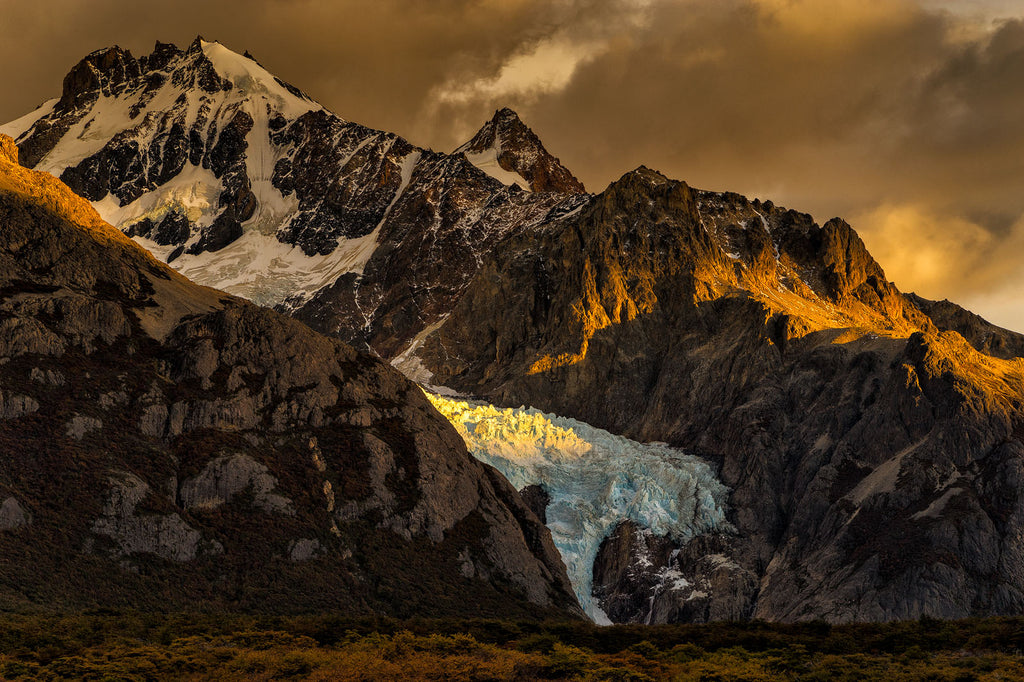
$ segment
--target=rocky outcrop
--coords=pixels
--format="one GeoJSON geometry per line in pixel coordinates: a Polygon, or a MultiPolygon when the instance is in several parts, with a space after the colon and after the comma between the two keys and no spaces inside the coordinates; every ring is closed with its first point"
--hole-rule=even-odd
{"type": "Polygon", "coordinates": [[[186,509],[212,509],[227,503],[242,492],[251,493],[253,506],[265,511],[289,515],[295,515],[294,503],[287,498],[274,492],[279,482],[268,472],[268,468],[247,455],[236,454],[222,456],[208,462],[200,474],[179,484],[178,497],[180,505],[186,509]]]}
{"type": "Polygon", "coordinates": [[[635,622],[648,623],[652,604],[663,582],[662,572],[668,568],[675,545],[669,538],[656,536],[632,522],[626,521],[619,524],[616,528],[602,543],[594,561],[593,576],[593,591],[599,605],[613,622],[622,623],[635,622]]]}
{"type": "Polygon", "coordinates": [[[129,472],[118,471],[109,481],[110,485],[100,517],[93,522],[91,529],[94,536],[105,536],[113,542],[113,546],[108,550],[112,556],[154,555],[171,562],[188,562],[195,559],[202,549],[205,554],[215,555],[223,553],[223,546],[213,540],[207,540],[204,544],[202,533],[188,524],[176,513],[165,514],[139,513],[137,508],[153,491],[144,480],[129,472]]]}
{"type": "Polygon", "coordinates": [[[614,623],[634,623],[708,622],[724,620],[739,621],[751,617],[758,588],[758,576],[731,559],[732,539],[716,534],[699,536],[680,545],[627,521],[621,524],[602,544],[594,564],[594,593],[601,607],[614,623]]]}
{"type": "Polygon", "coordinates": [[[1024,357],[1024,335],[998,327],[977,315],[948,300],[932,301],[913,294],[907,294],[908,298],[922,311],[927,315],[940,331],[956,331],[977,350],[985,354],[1004,359],[1008,359],[1024,357]]]}
{"type": "Polygon", "coordinates": [[[491,120],[481,128],[473,138],[454,152],[467,155],[471,160],[479,159],[482,166],[486,163],[496,163],[501,170],[519,176],[532,192],[557,192],[569,194],[581,194],[585,192],[583,184],[556,158],[550,155],[534,132],[525,125],[514,111],[508,108],[503,108],[496,111],[491,120]]]}
{"type": "Polygon", "coordinates": [[[547,524],[547,517],[546,510],[550,500],[550,495],[539,485],[534,484],[527,486],[520,490],[520,494],[526,504],[543,523],[547,524]]]}
{"type": "Polygon", "coordinates": [[[730,519],[738,530],[727,551],[707,547],[680,564],[652,562],[705,587],[669,590],[654,609],[649,602],[658,575],[628,568],[638,541],[632,538],[606,549],[601,598],[618,617],[631,621],[749,616],[775,620],[861,620],[1013,613],[1024,607],[1024,562],[1018,560],[1022,498],[1013,486],[1021,460],[1024,413],[1024,367],[975,350],[957,333],[944,331],[891,284],[850,226],[837,218],[820,227],[805,215],[735,195],[697,191],[642,167],[624,177],[573,215],[509,239],[485,262],[448,319],[420,341],[415,357],[426,379],[503,405],[528,404],[641,440],[669,442],[721,465],[720,479],[732,489],[730,519]]]}
{"type": "Polygon", "coordinates": [[[28,525],[31,520],[29,516],[21,506],[15,497],[11,496],[4,499],[0,506],[0,530],[4,531],[17,529],[28,525]]]}
{"type": "Polygon", "coordinates": [[[93,52],[73,67],[64,79],[62,95],[59,104],[66,108],[75,108],[101,96],[115,97],[122,92],[141,75],[139,64],[128,51],[115,46],[93,52]]]}
{"type": "MultiPolygon", "coordinates": [[[[350,613],[408,615],[581,615],[550,535],[504,479],[469,456],[455,431],[432,409],[420,390],[387,365],[278,314],[189,282],[138,247],[53,177],[12,165],[8,157],[0,162],[0,405],[0,438],[6,458],[0,474],[0,491],[6,491],[0,511],[0,549],[4,556],[0,598],[41,605],[188,608],[197,606],[277,612],[338,608],[350,613]]],[[[0,152],[11,142],[0,137],[0,152]]]]}

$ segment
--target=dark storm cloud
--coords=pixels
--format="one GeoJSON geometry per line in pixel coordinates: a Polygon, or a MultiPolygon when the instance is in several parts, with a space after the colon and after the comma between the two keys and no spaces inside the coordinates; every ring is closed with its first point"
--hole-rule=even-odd
{"type": "MultiPolygon", "coordinates": [[[[959,16],[935,8],[958,3],[899,0],[723,0],[715,3],[690,0],[464,0],[345,2],[284,1],[148,3],[107,0],[28,3],[0,0],[4,40],[0,45],[0,61],[7,66],[0,103],[0,122],[16,118],[59,91],[60,80],[72,64],[92,49],[116,43],[144,55],[156,39],[186,44],[199,32],[237,51],[250,50],[267,68],[300,87],[345,118],[403,134],[415,143],[448,150],[466,139],[498,106],[513,105],[556,154],[594,191],[641,163],[704,188],[735,190],[813,213],[821,220],[837,214],[850,218],[898,285],[934,297],[1013,297],[1024,285],[1024,191],[1024,22],[977,15],[959,16]]],[[[1024,330],[1024,307],[1001,306],[999,322],[1024,330]]],[[[1003,15],[1013,6],[997,3],[1003,15]]]]}

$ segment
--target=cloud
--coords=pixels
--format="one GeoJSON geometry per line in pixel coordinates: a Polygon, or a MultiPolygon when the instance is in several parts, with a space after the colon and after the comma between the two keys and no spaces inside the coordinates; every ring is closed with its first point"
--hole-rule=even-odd
{"type": "Polygon", "coordinates": [[[512,55],[502,64],[498,73],[492,76],[477,78],[467,83],[461,78],[451,79],[434,91],[432,96],[437,102],[447,104],[464,104],[477,100],[489,102],[509,97],[537,97],[564,89],[581,63],[590,59],[604,47],[598,43],[581,43],[559,37],[541,40],[524,52],[512,55]]]}
{"type": "Polygon", "coordinates": [[[858,36],[867,36],[896,24],[912,21],[918,6],[905,0],[831,0],[825,3],[818,0],[752,0],[753,4],[764,18],[771,22],[785,40],[796,38],[803,45],[813,44],[819,48],[829,49],[858,36]]]}
{"type": "Polygon", "coordinates": [[[1021,255],[1024,251],[1024,217],[1018,220],[1003,234],[998,235],[980,224],[960,215],[936,212],[926,205],[903,204],[899,205],[883,205],[865,213],[854,215],[852,219],[873,256],[879,261],[889,278],[905,291],[913,291],[930,298],[945,298],[960,295],[975,295],[1000,288],[1003,284],[1016,279],[1021,270],[1021,255]]]}

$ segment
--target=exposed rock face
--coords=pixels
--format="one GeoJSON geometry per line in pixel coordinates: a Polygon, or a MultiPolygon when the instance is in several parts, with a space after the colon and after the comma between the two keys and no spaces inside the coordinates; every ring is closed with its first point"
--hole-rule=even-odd
{"type": "Polygon", "coordinates": [[[537,195],[502,186],[462,158],[433,155],[416,167],[423,172],[413,177],[411,186],[397,199],[379,230],[378,245],[358,277],[346,274],[305,301],[290,298],[282,308],[316,329],[353,342],[364,342],[384,357],[395,357],[408,347],[416,335],[440,321],[454,305],[478,269],[481,258],[497,246],[503,238],[572,210],[584,197],[549,193],[537,195]]]}
{"type": "Polygon", "coordinates": [[[943,332],[886,278],[850,226],[837,219],[819,227],[807,216],[733,195],[698,191],[641,168],[615,183],[576,214],[509,239],[485,263],[447,320],[423,339],[415,355],[426,379],[506,405],[529,404],[644,441],[666,441],[721,464],[721,480],[731,487],[731,519],[739,532],[725,556],[736,566],[722,575],[692,556],[687,579],[728,591],[721,601],[645,607],[632,586],[649,598],[653,575],[622,583],[625,549],[610,550],[605,585],[609,608],[629,620],[700,619],[736,614],[776,620],[864,620],[1020,612],[1024,606],[1021,522],[1024,501],[1016,485],[1024,451],[1024,364],[982,354],[955,332],[943,332]],[[747,576],[757,576],[757,596],[748,595],[747,576]]]}
{"type": "Polygon", "coordinates": [[[4,499],[0,506],[0,530],[10,530],[19,528],[29,524],[30,519],[16,498],[12,496],[4,499]]]}
{"type": "Polygon", "coordinates": [[[171,562],[187,562],[196,558],[202,548],[206,554],[215,555],[223,553],[223,547],[213,539],[203,543],[203,533],[187,524],[178,513],[163,514],[139,513],[138,507],[152,492],[150,486],[138,476],[129,472],[118,471],[109,479],[110,487],[100,517],[95,520],[91,528],[93,535],[106,536],[115,545],[107,551],[113,556],[154,555],[171,562]]]}
{"type": "Polygon", "coordinates": [[[525,503],[543,523],[547,524],[547,518],[546,509],[550,501],[550,496],[540,485],[529,485],[522,489],[520,493],[525,503]]]}
{"type": "Polygon", "coordinates": [[[504,108],[495,112],[493,118],[468,142],[457,149],[455,153],[463,153],[487,172],[490,168],[489,164],[494,163],[506,173],[518,175],[529,189],[535,192],[552,191],[570,194],[585,193],[584,185],[554,157],[549,154],[537,136],[521,120],[513,110],[504,108]]]}
{"type": "Polygon", "coordinates": [[[503,109],[468,143],[451,156],[419,148],[397,136],[345,121],[266,71],[254,60],[198,38],[185,51],[159,42],[152,54],[138,59],[117,47],[94,52],[71,70],[62,95],[27,117],[0,128],[17,139],[23,164],[56,174],[95,205],[101,215],[191,279],[293,314],[318,330],[370,347],[385,357],[394,357],[451,309],[485,255],[505,237],[579,205],[584,188],[551,154],[511,110],[503,109]]]}
{"type": "Polygon", "coordinates": [[[504,478],[470,457],[454,430],[433,410],[418,388],[389,367],[292,320],[214,290],[196,286],[148,255],[51,176],[12,165],[11,140],[0,137],[0,384],[4,462],[0,472],[0,550],[4,557],[0,596],[4,603],[179,608],[197,605],[279,612],[331,608],[360,614],[580,614],[550,535],[504,478]]]}
{"type": "Polygon", "coordinates": [[[722,535],[699,536],[678,547],[669,538],[656,536],[628,521],[623,523],[603,543],[594,565],[594,591],[600,605],[613,622],[624,623],[710,622],[720,620],[741,620],[750,618],[758,588],[758,576],[737,564],[730,556],[733,541],[722,535]]]}
{"type": "Polygon", "coordinates": [[[245,454],[223,455],[210,461],[199,475],[181,482],[178,495],[181,506],[187,509],[212,509],[227,503],[238,494],[248,491],[252,494],[252,505],[268,512],[273,512],[294,516],[295,510],[292,501],[274,492],[278,484],[278,480],[268,473],[268,468],[245,454]]]}
{"type": "Polygon", "coordinates": [[[658,588],[663,581],[658,569],[663,569],[668,567],[674,547],[670,539],[656,536],[629,521],[621,523],[601,545],[594,563],[594,593],[600,606],[613,622],[649,622],[648,616],[658,588]]]}

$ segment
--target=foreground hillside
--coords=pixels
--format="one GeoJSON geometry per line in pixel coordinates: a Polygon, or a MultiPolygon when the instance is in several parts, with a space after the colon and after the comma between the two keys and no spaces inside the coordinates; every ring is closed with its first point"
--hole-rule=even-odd
{"type": "Polygon", "coordinates": [[[454,430],[433,410],[419,389],[386,365],[283,316],[184,279],[99,218],[89,204],[51,176],[21,168],[11,139],[0,136],[0,439],[0,608],[110,606],[162,609],[195,607],[270,612],[340,609],[350,613],[425,614],[579,614],[550,535],[499,473],[471,458],[454,430]]]}
{"type": "Polygon", "coordinates": [[[940,622],[927,620],[879,625],[830,626],[819,622],[795,627],[764,623],[602,628],[582,623],[497,621],[357,620],[333,617],[277,618],[109,613],[66,617],[16,616],[0,622],[0,675],[5,679],[142,679],[485,680],[723,680],[746,681],[789,680],[931,680],[957,681],[1021,679],[1024,663],[1020,653],[1024,623],[1020,618],[940,622]]]}

